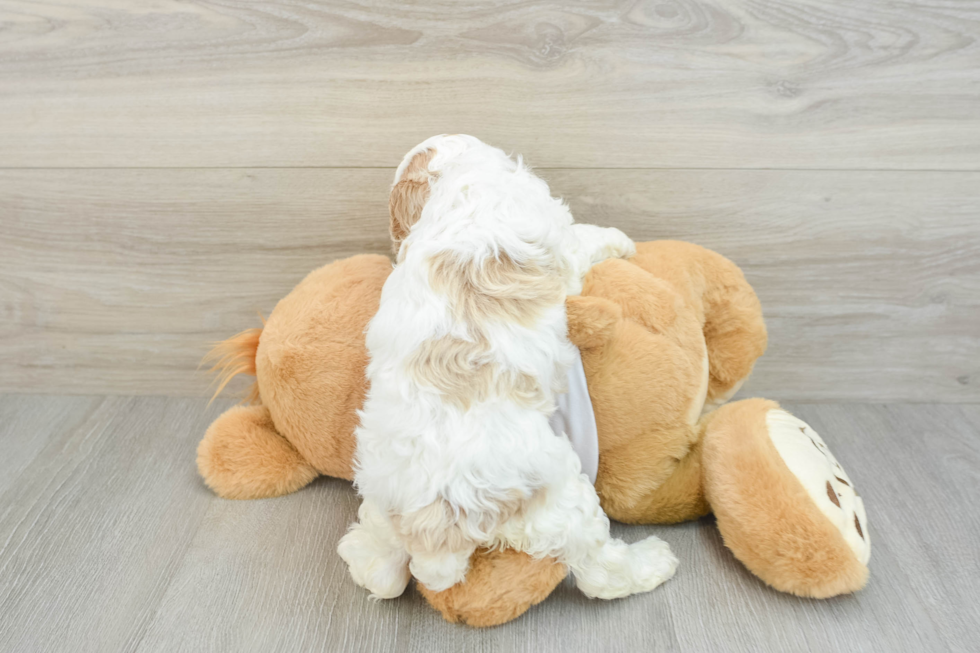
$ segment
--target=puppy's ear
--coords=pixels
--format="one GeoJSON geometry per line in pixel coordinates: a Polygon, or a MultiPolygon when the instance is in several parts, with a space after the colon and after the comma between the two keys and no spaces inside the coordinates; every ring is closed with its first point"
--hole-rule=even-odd
{"type": "Polygon", "coordinates": [[[407,236],[412,226],[419,220],[423,208],[429,198],[429,182],[435,175],[429,172],[428,166],[437,151],[430,149],[415,154],[397,183],[392,187],[389,198],[390,232],[393,244],[393,251],[397,255],[401,243],[407,236]]]}
{"type": "Polygon", "coordinates": [[[529,326],[535,323],[543,311],[561,302],[564,297],[563,282],[552,266],[530,261],[520,262],[503,251],[495,256],[478,261],[458,258],[450,253],[435,254],[430,260],[430,282],[433,289],[446,295],[457,318],[476,330],[488,320],[511,322],[529,326]]]}

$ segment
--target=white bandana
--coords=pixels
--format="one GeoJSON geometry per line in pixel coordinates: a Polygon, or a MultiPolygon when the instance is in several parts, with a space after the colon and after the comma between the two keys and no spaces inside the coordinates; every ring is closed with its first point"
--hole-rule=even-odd
{"type": "Polygon", "coordinates": [[[568,391],[558,396],[556,410],[550,419],[551,429],[559,436],[565,435],[569,440],[582,465],[582,470],[594,485],[597,475],[599,456],[597,427],[580,352],[575,347],[575,360],[568,372],[568,391]]]}

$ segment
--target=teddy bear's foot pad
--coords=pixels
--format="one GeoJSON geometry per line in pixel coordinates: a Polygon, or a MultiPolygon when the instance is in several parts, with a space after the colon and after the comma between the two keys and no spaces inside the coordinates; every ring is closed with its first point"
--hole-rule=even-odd
{"type": "Polygon", "coordinates": [[[864,586],[868,573],[866,564],[870,555],[870,540],[863,504],[851,481],[815,431],[770,400],[750,399],[724,405],[709,417],[703,441],[703,475],[705,495],[715,515],[726,546],[755,574],[777,589],[802,596],[824,598],[858,590],[864,586]]]}
{"type": "Polygon", "coordinates": [[[810,497],[820,510],[834,525],[862,564],[867,564],[870,557],[870,540],[863,501],[856,491],[850,479],[817,432],[804,422],[782,409],[771,409],[765,416],[770,438],[783,461],[800,482],[810,497]]]}

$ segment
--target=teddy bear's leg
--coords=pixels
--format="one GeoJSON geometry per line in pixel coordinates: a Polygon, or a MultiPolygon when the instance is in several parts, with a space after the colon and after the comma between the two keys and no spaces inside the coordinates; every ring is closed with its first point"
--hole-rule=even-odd
{"type": "Polygon", "coordinates": [[[536,559],[525,553],[510,549],[487,550],[482,548],[472,555],[468,572],[464,581],[444,591],[434,592],[418,583],[417,588],[430,604],[449,622],[466,624],[476,627],[485,627],[503,624],[520,616],[532,606],[541,602],[560,584],[567,574],[567,568],[552,558],[536,559]]]}
{"type": "Polygon", "coordinates": [[[275,428],[267,408],[263,406],[236,406],[225,412],[212,423],[198,447],[197,456],[198,469],[206,484],[220,496],[230,499],[250,499],[280,496],[301,489],[319,474],[275,428]]]}
{"type": "Polygon", "coordinates": [[[823,598],[859,590],[866,583],[870,543],[863,503],[855,491],[854,486],[822,440],[811,427],[780,408],[774,401],[750,399],[727,404],[705,417],[702,463],[705,495],[715,515],[726,545],[750,570],[776,589],[807,597],[823,598]]]}
{"type": "Polygon", "coordinates": [[[600,479],[597,489],[606,491],[602,506],[610,517],[623,523],[672,524],[699,518],[710,512],[702,487],[701,445],[698,441],[687,449],[680,449],[677,445],[689,439],[689,429],[680,429],[673,433],[666,433],[673,446],[664,446],[665,456],[637,456],[628,446],[605,452],[600,463],[616,470],[618,474],[609,474],[600,479]],[[624,491],[622,487],[631,482],[638,491],[624,491]],[[610,482],[607,478],[614,478],[616,483],[610,482]]]}

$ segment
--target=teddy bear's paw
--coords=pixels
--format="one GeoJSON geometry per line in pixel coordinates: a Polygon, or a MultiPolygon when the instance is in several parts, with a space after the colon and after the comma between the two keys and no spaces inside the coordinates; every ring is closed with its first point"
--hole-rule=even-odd
{"type": "Polygon", "coordinates": [[[396,549],[380,541],[360,525],[356,526],[342,538],[338,546],[338,553],[347,564],[352,578],[356,584],[370,591],[372,599],[387,599],[396,598],[404,592],[411,577],[408,566],[408,554],[402,549],[396,549]]]}

